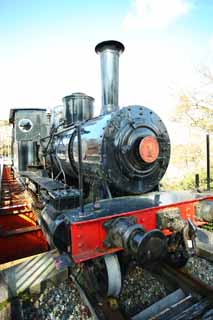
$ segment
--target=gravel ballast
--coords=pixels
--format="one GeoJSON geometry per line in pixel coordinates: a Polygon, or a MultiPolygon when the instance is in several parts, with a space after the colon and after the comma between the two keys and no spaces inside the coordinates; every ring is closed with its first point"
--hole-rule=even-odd
{"type": "MultiPolygon", "coordinates": [[[[88,308],[83,302],[75,285],[71,280],[67,280],[56,286],[52,284],[45,288],[41,294],[37,295],[32,295],[24,294],[20,299],[22,314],[22,318],[25,320],[72,320],[90,320],[92,317],[88,308]]],[[[129,269],[125,277],[124,276],[123,287],[120,296],[120,304],[123,310],[130,315],[133,315],[146,308],[167,295],[171,292],[159,278],[147,270],[136,266],[129,268],[129,269]]],[[[195,276],[209,285],[213,285],[213,263],[196,256],[191,258],[190,258],[186,266],[186,269],[195,276]]]]}
{"type": "Polygon", "coordinates": [[[189,259],[186,265],[186,267],[187,271],[198,278],[202,281],[206,283],[211,286],[213,286],[213,262],[207,260],[203,258],[197,257],[199,256],[194,256],[189,259]]]}
{"type": "Polygon", "coordinates": [[[82,303],[79,293],[74,284],[71,280],[65,280],[60,285],[56,286],[52,284],[48,287],[39,295],[33,295],[31,296],[25,295],[21,298],[22,310],[22,314],[23,320],[35,320],[39,319],[44,320],[72,320],[70,319],[79,320],[88,320],[92,319],[90,312],[87,306],[82,303]]]}
{"type": "MultiPolygon", "coordinates": [[[[120,297],[122,307],[128,314],[132,315],[146,308],[150,305],[154,303],[167,295],[171,292],[165,285],[163,281],[148,271],[142,268],[137,267],[133,270],[130,270],[125,278],[123,285],[122,291],[120,297]]],[[[211,262],[196,256],[189,259],[186,265],[186,270],[194,276],[198,278],[206,283],[211,286],[213,285],[213,262],[211,262]]]]}
{"type": "Polygon", "coordinates": [[[132,315],[138,312],[162,298],[166,296],[169,292],[162,281],[148,271],[142,268],[136,266],[133,270],[132,267],[128,272],[124,280],[123,287],[120,296],[121,306],[124,310],[126,312],[130,315],[132,315]]]}

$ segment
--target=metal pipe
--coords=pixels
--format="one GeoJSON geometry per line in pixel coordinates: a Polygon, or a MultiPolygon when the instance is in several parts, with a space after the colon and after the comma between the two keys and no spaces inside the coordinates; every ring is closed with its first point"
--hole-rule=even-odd
{"type": "Polygon", "coordinates": [[[102,94],[102,104],[101,115],[109,113],[119,110],[118,101],[119,76],[119,56],[125,49],[123,44],[117,41],[109,40],[110,41],[105,41],[98,44],[95,48],[96,54],[100,54],[101,64],[101,72],[102,94]]]}
{"type": "Polygon", "coordinates": [[[206,150],[207,166],[207,191],[210,191],[210,145],[209,134],[207,134],[206,137],[206,150]]]}
{"type": "Polygon", "coordinates": [[[195,174],[195,189],[198,191],[200,187],[200,179],[199,174],[195,174]]]}
{"type": "Polygon", "coordinates": [[[79,203],[80,205],[80,213],[83,214],[84,214],[84,207],[83,190],[83,180],[82,163],[82,150],[81,133],[81,126],[80,121],[77,125],[77,129],[78,145],[78,179],[80,195],[79,203]]]}
{"type": "MultiPolygon", "coordinates": [[[[55,156],[55,157],[59,165],[59,167],[63,176],[64,180],[64,184],[66,185],[67,184],[66,177],[65,173],[62,167],[60,160],[57,155],[56,153],[55,156]]],[[[58,178],[58,175],[57,176],[58,178]]]]}

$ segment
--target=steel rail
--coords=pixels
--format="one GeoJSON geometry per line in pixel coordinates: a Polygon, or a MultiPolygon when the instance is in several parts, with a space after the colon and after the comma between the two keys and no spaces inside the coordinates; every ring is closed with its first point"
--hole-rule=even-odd
{"type": "Polygon", "coordinates": [[[160,271],[160,275],[162,276],[171,282],[178,285],[179,286],[184,290],[193,294],[194,293],[202,296],[213,302],[213,286],[211,286],[202,281],[198,278],[189,273],[185,268],[177,269],[174,268],[166,264],[165,264],[158,270],[160,271]]]}
{"type": "Polygon", "coordinates": [[[96,309],[92,306],[91,302],[86,293],[83,289],[79,283],[72,274],[71,276],[70,274],[70,278],[71,280],[75,285],[79,293],[81,298],[84,303],[88,308],[93,318],[91,319],[98,320],[99,320],[97,313],[95,310],[96,309]]]}
{"type": "MultiPolygon", "coordinates": [[[[188,293],[184,297],[169,308],[166,302],[165,305],[157,315],[150,318],[153,319],[164,319],[164,312],[167,319],[170,319],[167,314],[167,313],[171,314],[171,319],[176,319],[177,315],[172,313],[174,308],[178,306],[181,311],[177,318],[183,319],[185,315],[191,319],[197,319],[196,316],[207,312],[213,305],[213,287],[205,283],[189,273],[186,269],[176,269],[166,264],[164,264],[153,272],[162,278],[171,286],[171,284],[175,288],[182,288],[177,290],[188,293]]],[[[76,279],[72,275],[72,279],[76,285],[84,302],[88,307],[92,315],[95,315],[94,319],[109,320],[124,320],[128,319],[130,320],[139,319],[141,320],[148,319],[144,314],[148,313],[143,310],[131,317],[123,312],[119,307],[119,300],[109,297],[100,301],[81,286],[76,279]]],[[[147,308],[151,309],[154,305],[153,311],[159,309],[154,306],[156,303],[147,308]]],[[[161,299],[157,303],[161,305],[161,299]]],[[[169,299],[170,293],[167,298],[169,299]]],[[[162,299],[166,300],[166,297],[162,299]]]]}

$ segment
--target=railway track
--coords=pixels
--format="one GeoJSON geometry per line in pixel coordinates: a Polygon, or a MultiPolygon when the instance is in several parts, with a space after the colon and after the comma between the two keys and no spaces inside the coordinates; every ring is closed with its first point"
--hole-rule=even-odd
{"type": "Polygon", "coordinates": [[[102,300],[94,296],[87,290],[83,289],[77,280],[72,275],[72,279],[75,283],[85,304],[87,305],[94,319],[107,320],[114,320],[112,319],[121,320],[169,320],[194,320],[203,319],[208,320],[213,319],[213,287],[208,285],[202,281],[188,273],[185,269],[175,269],[167,265],[163,265],[155,271],[155,274],[165,281],[168,286],[173,288],[173,291],[163,298],[136,314],[132,316],[125,313],[120,306],[119,299],[115,299],[110,297],[102,300]]]}
{"type": "MultiPolygon", "coordinates": [[[[201,319],[204,315],[206,313],[213,308],[213,287],[208,285],[204,282],[193,276],[184,269],[175,269],[168,265],[163,265],[158,272],[159,276],[163,277],[169,284],[178,287],[178,289],[161,301],[159,305],[162,309],[154,317],[153,313],[153,319],[160,320],[168,320],[201,319]],[[163,302],[165,302],[165,308],[163,303],[163,302]]],[[[146,311],[133,318],[133,320],[146,319],[150,319],[145,317],[146,311]],[[139,317],[143,315],[143,317],[139,317]]],[[[158,311],[158,302],[155,307],[154,306],[149,309],[155,312],[158,311]]],[[[213,318],[213,312],[212,315],[213,318]]]]}
{"type": "MultiPolygon", "coordinates": [[[[146,307],[138,304],[137,309],[137,313],[132,312],[131,313],[125,311],[121,302],[121,296],[117,299],[110,297],[104,299],[82,286],[73,273],[70,277],[72,281],[67,281],[67,284],[62,283],[58,291],[58,285],[50,291],[41,291],[42,299],[40,301],[40,296],[29,296],[27,303],[24,297],[20,303],[17,298],[11,302],[16,315],[20,320],[27,319],[54,319],[57,314],[51,315],[53,309],[56,303],[56,308],[61,311],[61,316],[63,315],[63,319],[69,319],[68,309],[70,304],[76,303],[68,298],[70,293],[73,297],[78,296],[78,292],[82,298],[78,298],[77,308],[87,314],[86,319],[103,320],[112,320],[110,319],[122,320],[126,319],[133,320],[181,320],[185,319],[208,320],[213,319],[213,301],[212,297],[213,291],[213,287],[208,285],[187,273],[185,269],[177,270],[165,265],[154,272],[156,281],[158,276],[162,279],[169,288],[169,294],[153,304],[146,307]],[[17,314],[17,308],[14,301],[21,306],[20,318],[17,314]],[[45,310],[45,317],[41,317],[38,311],[45,310]],[[60,303],[54,300],[59,293],[60,303]],[[50,298],[54,301],[53,306],[49,305],[50,298]],[[46,304],[50,312],[48,314],[46,310],[46,304]],[[63,304],[63,311],[60,309],[63,304]],[[85,306],[81,309],[80,305],[85,306]],[[73,295],[73,289],[76,294],[73,295]],[[40,305],[40,302],[45,299],[40,305]],[[62,313],[65,312],[66,316],[62,313]]],[[[81,311],[78,311],[78,317],[72,319],[85,319],[83,314],[81,317],[81,311]]],[[[19,266],[20,272],[23,272],[23,268],[19,266]]],[[[46,288],[45,282],[41,287],[46,288]]],[[[34,272],[32,269],[32,277],[34,277],[34,272]]],[[[145,293],[141,290],[141,296],[145,293]]],[[[71,313],[73,312],[71,308],[71,313]]]]}
{"type": "MultiPolygon", "coordinates": [[[[160,269],[156,270],[156,274],[166,282],[173,288],[172,292],[162,299],[133,316],[126,313],[121,307],[119,300],[111,297],[101,300],[98,294],[91,294],[88,287],[86,291],[76,278],[72,277],[81,295],[82,299],[89,309],[92,315],[93,319],[107,320],[114,319],[120,320],[124,319],[139,320],[144,320],[148,319],[163,320],[202,319],[208,320],[213,319],[213,288],[187,273],[184,269],[178,270],[172,268],[167,265],[163,265],[160,269]]],[[[30,255],[47,250],[47,244],[42,235],[40,228],[35,222],[34,214],[29,205],[29,201],[26,197],[23,186],[14,178],[11,169],[5,166],[2,172],[1,183],[2,187],[1,192],[0,221],[0,263],[30,255]]],[[[120,282],[115,276],[114,280],[120,282]]],[[[102,282],[97,285],[102,286],[102,282]]]]}

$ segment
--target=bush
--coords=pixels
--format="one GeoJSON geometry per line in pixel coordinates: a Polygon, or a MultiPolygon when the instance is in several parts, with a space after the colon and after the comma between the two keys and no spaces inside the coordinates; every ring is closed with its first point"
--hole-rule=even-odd
{"type": "MultiPolygon", "coordinates": [[[[187,173],[189,174],[180,177],[174,180],[175,179],[172,180],[168,178],[163,179],[162,184],[162,189],[165,190],[180,190],[178,191],[185,190],[195,190],[195,173],[187,173]]],[[[206,174],[206,170],[203,169],[199,172],[198,172],[200,180],[200,185],[199,189],[202,191],[206,191],[207,189],[207,183],[206,174]]],[[[211,177],[210,186],[211,190],[213,190],[213,180],[211,177]]],[[[213,166],[211,169],[211,176],[212,178],[213,170],[213,166]]]]}

